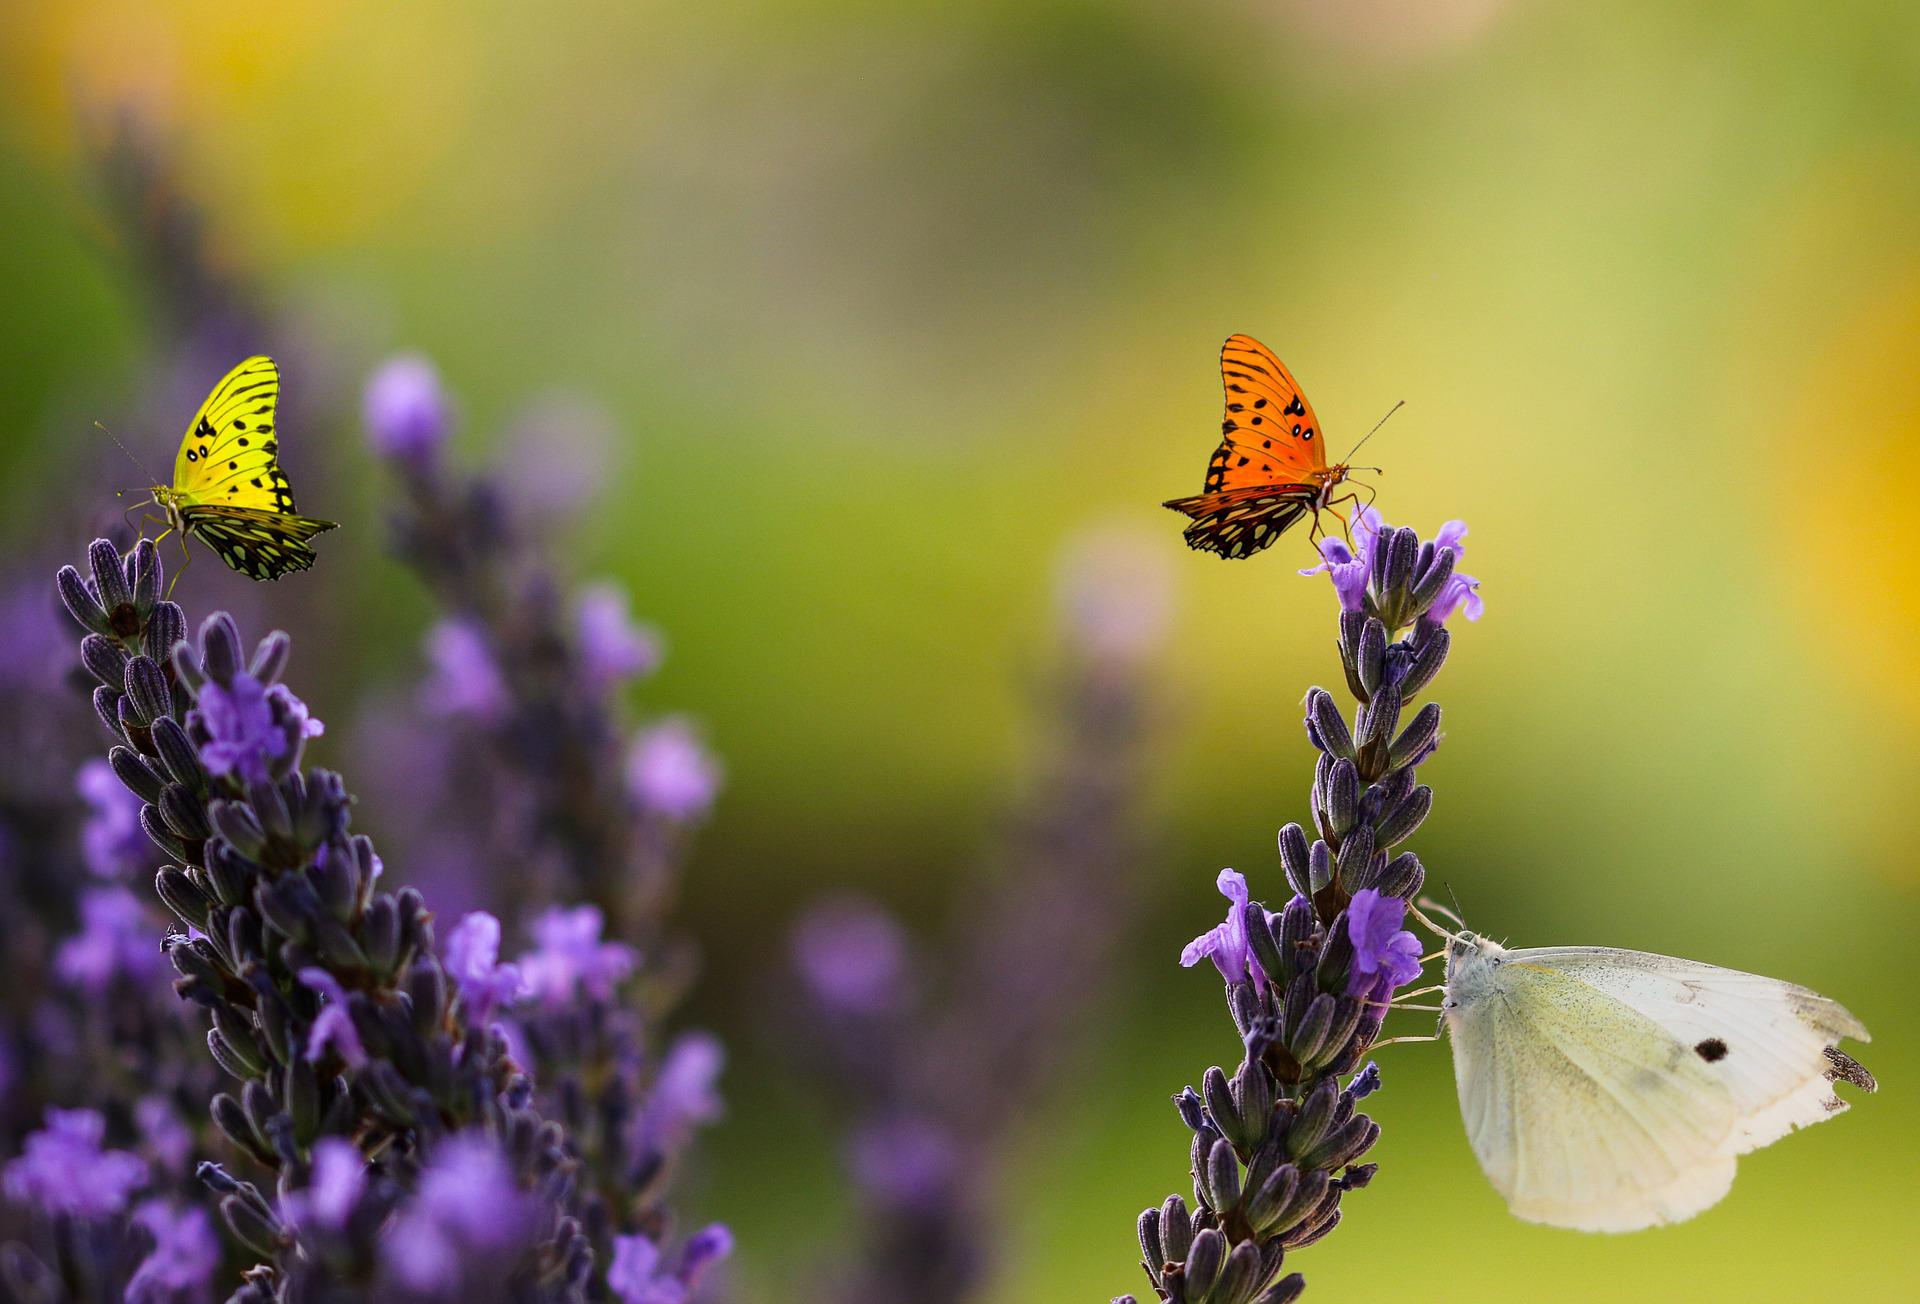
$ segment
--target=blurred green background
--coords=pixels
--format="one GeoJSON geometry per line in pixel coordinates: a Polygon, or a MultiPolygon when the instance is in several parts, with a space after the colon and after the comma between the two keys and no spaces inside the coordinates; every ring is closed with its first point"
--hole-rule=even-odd
{"type": "MultiPolygon", "coordinates": [[[[102,117],[130,108],[165,145],[221,259],[330,340],[346,405],[369,364],[396,346],[430,352],[459,396],[474,455],[541,392],[590,395],[619,430],[614,478],[564,540],[570,566],[626,580],[672,650],[646,701],[703,717],[730,783],[693,868],[684,913],[709,962],[691,1015],[730,1037],[729,1118],[708,1140],[693,1208],[734,1222],[750,1299],[789,1299],[840,1222],[839,1178],[805,1090],[756,1026],[791,913],[820,890],[857,885],[931,926],[965,892],[994,814],[1016,798],[1030,667],[1050,647],[1055,555],[1086,528],[1119,523],[1164,546],[1181,595],[1155,685],[1163,716],[1152,801],[1160,835],[1127,971],[1088,1021],[1017,1151],[998,1300],[1035,1304],[1136,1290],[1134,1214],[1185,1183],[1185,1135],[1166,1097],[1237,1048],[1212,978],[1173,967],[1180,944],[1219,918],[1212,876],[1231,863],[1278,901],[1274,828],[1305,813],[1311,754],[1296,719],[1305,686],[1335,680],[1330,600],[1297,537],[1242,565],[1186,553],[1159,499],[1195,491],[1217,431],[1219,339],[1251,331],[1288,359],[1339,447],[1407,399],[1372,445],[1386,517],[1427,529],[1464,516],[1489,614],[1456,632],[1433,816],[1412,845],[1480,929],[1527,944],[1588,941],[1665,951],[1795,979],[1844,1000],[1872,1029],[1882,1092],[1841,1121],[1748,1158],[1726,1204],[1682,1227],[1617,1239],[1548,1231],[1509,1220],[1464,1145],[1444,1045],[1384,1050],[1382,1173],[1331,1239],[1297,1257],[1319,1299],[1378,1299],[1461,1280],[1546,1290],[1556,1300],[1909,1297],[1905,1242],[1920,1206],[1913,965],[1920,885],[1909,820],[1920,767],[1920,549],[1920,10],[1910,3],[1532,4],[1495,0],[898,4],[230,4],[12,0],[0,13],[0,504],[11,550],[78,549],[47,530],[123,471],[90,420],[121,411],[156,341],[84,167],[102,117]],[[45,434],[95,443],[82,487],[45,434]]],[[[289,441],[288,467],[335,467],[307,509],[344,520],[313,580],[363,605],[359,629],[301,630],[316,712],[414,670],[422,601],[380,547],[383,481],[346,428],[289,441]]],[[[149,450],[178,435],[185,409],[122,416],[149,450]]]]}

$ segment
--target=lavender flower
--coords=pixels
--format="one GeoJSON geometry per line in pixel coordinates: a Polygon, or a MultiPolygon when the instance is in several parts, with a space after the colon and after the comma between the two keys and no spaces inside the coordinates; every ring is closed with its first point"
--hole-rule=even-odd
{"type": "Polygon", "coordinates": [[[716,798],[722,777],[718,763],[701,743],[690,722],[678,717],[666,720],[641,733],[632,744],[627,763],[628,786],[641,807],[676,823],[689,823],[704,818],[716,798]]]}
{"type": "Polygon", "coordinates": [[[681,1035],[670,1047],[654,1079],[648,1104],[639,1124],[648,1144],[661,1149],[679,1148],[693,1128],[720,1118],[723,1107],[717,1087],[725,1062],[724,1048],[717,1038],[705,1033],[694,1032],[681,1035]]]}
{"type": "Polygon", "coordinates": [[[221,1247],[208,1214],[201,1208],[177,1208],[159,1200],[143,1202],[134,1219],[153,1236],[153,1247],[129,1281],[125,1294],[126,1304],[171,1304],[175,1301],[205,1299],[211,1278],[221,1263],[221,1247]]]}
{"type": "Polygon", "coordinates": [[[1251,898],[1245,876],[1232,869],[1223,869],[1218,876],[1216,885],[1229,902],[1227,916],[1221,924],[1190,942],[1179,957],[1182,967],[1192,967],[1204,959],[1211,959],[1224,978],[1231,984],[1248,980],[1250,965],[1257,973],[1257,963],[1250,958],[1246,913],[1251,898]]]}
{"type": "Polygon", "coordinates": [[[450,619],[439,622],[429,631],[426,647],[431,670],[421,694],[428,709],[437,714],[469,717],[482,722],[498,722],[509,708],[510,694],[499,668],[487,646],[484,632],[470,620],[450,619]]]}
{"type": "MultiPolygon", "coordinates": [[[[463,1272],[484,1261],[490,1286],[509,1281],[516,1300],[573,1301],[594,1269],[591,1243],[565,1206],[573,1166],[565,1134],[530,1108],[528,1087],[497,1034],[464,1018],[433,951],[430,913],[417,893],[379,891],[380,863],[369,840],[349,833],[351,799],[338,775],[299,768],[301,745],[317,726],[278,678],[288,659],[289,639],[274,634],[246,657],[231,618],[215,615],[189,643],[182,611],[166,600],[158,549],[145,541],[126,559],[102,539],[89,552],[90,579],[63,568],[57,588],[76,620],[91,631],[82,655],[97,680],[96,712],[119,739],[109,757],[114,773],[145,801],[139,819],[169,861],[155,879],[158,896],[186,930],[167,939],[178,991],[208,1016],[207,1051],[239,1088],[214,1095],[209,1115],[231,1145],[277,1177],[277,1201],[213,1163],[199,1166],[229,1234],[259,1258],[234,1301],[328,1299],[379,1270],[378,1229],[398,1212],[416,1256],[393,1271],[428,1278],[434,1244],[464,1245],[463,1272]],[[329,1139],[367,1155],[361,1185],[329,1139]]],[[[49,1130],[49,1139],[8,1171],[11,1188],[74,1208],[74,1175],[100,1208],[119,1208],[147,1171],[138,1157],[98,1151],[102,1125],[96,1116],[49,1130]]],[[[168,1226],[178,1252],[155,1262],[147,1280],[158,1290],[167,1273],[192,1263],[190,1222],[168,1226]]]]}
{"type": "Polygon", "coordinates": [[[603,916],[597,907],[585,905],[572,908],[554,907],[543,913],[531,926],[537,947],[519,957],[518,969],[528,995],[551,1005],[568,1005],[582,990],[598,1001],[610,1000],[616,987],[634,971],[638,958],[634,949],[626,944],[602,940],[603,916]]]}
{"type": "Polygon", "coordinates": [[[659,667],[663,654],[659,634],[632,621],[627,593],[615,585],[602,583],[583,588],[576,601],[575,625],[582,672],[595,688],[604,690],[634,678],[650,675],[659,667]]]}
{"type": "Polygon", "coordinates": [[[1422,946],[1412,932],[1401,927],[1408,905],[1403,898],[1383,896],[1370,887],[1354,893],[1347,910],[1348,936],[1354,952],[1347,991],[1357,996],[1384,986],[1386,993],[1408,983],[1420,975],[1422,946]]]}
{"type": "Polygon", "coordinates": [[[899,1010],[907,997],[907,941],[899,924],[889,913],[863,898],[848,895],[830,898],[811,907],[795,928],[791,942],[795,966],[812,999],[825,1008],[855,1017],[875,1016],[899,1010]]]}
{"type": "Polygon", "coordinates": [[[517,966],[498,964],[501,931],[499,921],[487,912],[470,912],[450,932],[443,949],[443,960],[449,975],[456,983],[469,1020],[480,1025],[488,1024],[494,1010],[511,1003],[525,992],[527,984],[517,966]]]}
{"type": "Polygon", "coordinates": [[[390,360],[376,372],[366,388],[364,416],[371,444],[379,455],[416,468],[435,458],[451,429],[449,406],[435,368],[424,357],[404,356],[390,360]]]}
{"type": "Polygon", "coordinates": [[[26,1137],[21,1155],[6,1165],[3,1185],[9,1199],[34,1205],[44,1211],[84,1219],[100,1219],[119,1213],[148,1179],[148,1166],[135,1154],[103,1148],[107,1120],[96,1110],[67,1110],[48,1108],[43,1129],[26,1137]]]}
{"type": "Polygon", "coordinates": [[[732,1253],[733,1235],[724,1225],[712,1224],[690,1238],[680,1255],[678,1264],[670,1267],[658,1244],[645,1235],[620,1236],[614,1239],[614,1257],[608,1284],[621,1304],[684,1304],[706,1273],[732,1253]]]}
{"type": "Polygon", "coordinates": [[[76,778],[76,787],[90,810],[82,831],[82,845],[87,866],[98,878],[119,883],[150,868],[154,848],[140,827],[139,814],[143,803],[117,778],[106,761],[94,757],[81,766],[76,778]]]}
{"type": "Polygon", "coordinates": [[[1361,1063],[1381,1032],[1393,991],[1420,974],[1420,943],[1401,924],[1425,873],[1413,853],[1392,853],[1424,821],[1433,797],[1414,772],[1439,743],[1440,711],[1431,702],[1409,716],[1405,709],[1442,667],[1451,643],[1443,621],[1459,605],[1478,616],[1477,582],[1455,571],[1464,525],[1452,521],[1432,543],[1385,525],[1370,508],[1356,514],[1354,547],[1324,539],[1322,564],[1302,573],[1330,575],[1341,607],[1338,642],[1346,684],[1360,705],[1350,726],[1327,691],[1315,687],[1305,698],[1306,733],[1319,752],[1310,799],[1316,839],[1295,823],[1281,829],[1278,850],[1291,897],[1279,914],[1268,912],[1232,870],[1219,877],[1231,904],[1227,920],[1186,948],[1183,965],[1210,956],[1226,981],[1227,1004],[1246,1053],[1233,1074],[1215,1066],[1174,1100],[1191,1138],[1192,1205],[1176,1194],[1137,1220],[1143,1267],[1161,1300],[1286,1304],[1306,1289],[1303,1276],[1283,1270],[1286,1256],[1330,1233],[1340,1220],[1343,1195],[1372,1181],[1377,1165],[1360,1162],[1379,1136],[1379,1126],[1355,1107],[1381,1085],[1377,1066],[1361,1063]]]}
{"type": "Polygon", "coordinates": [[[154,943],[154,927],[144,908],[128,889],[114,887],[88,890],[81,899],[82,931],[62,943],[53,960],[57,976],[95,997],[103,996],[117,981],[145,982],[166,971],[165,958],[154,943]]]}
{"type": "Polygon", "coordinates": [[[397,1280],[411,1291],[449,1298],[476,1287],[493,1288],[503,1270],[511,1268],[539,1232],[541,1212],[537,1200],[520,1188],[515,1172],[502,1151],[487,1137],[459,1133],[442,1142],[413,1199],[383,1241],[384,1263],[397,1280]]]}

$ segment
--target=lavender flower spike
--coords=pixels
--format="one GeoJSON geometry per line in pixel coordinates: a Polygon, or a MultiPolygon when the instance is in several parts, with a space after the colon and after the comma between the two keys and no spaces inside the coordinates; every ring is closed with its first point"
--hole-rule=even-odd
{"type": "Polygon", "coordinates": [[[123,1210],[132,1194],[147,1182],[148,1166],[132,1153],[103,1149],[106,1121],[98,1111],[47,1109],[44,1129],[27,1136],[21,1156],[5,1166],[4,1187],[8,1199],[82,1219],[106,1218],[123,1210]]]}
{"type": "Polygon", "coordinates": [[[393,358],[377,371],[367,385],[364,402],[364,415],[371,445],[378,454],[404,465],[419,466],[432,461],[452,428],[448,404],[435,367],[425,358],[409,355],[393,358]]]}
{"type": "Polygon", "coordinates": [[[1224,871],[1217,884],[1232,904],[1226,921],[1187,946],[1183,966],[1210,956],[1227,984],[1227,1005],[1246,1054],[1232,1074],[1216,1065],[1174,1099],[1190,1137],[1193,1205],[1177,1194],[1140,1216],[1137,1225],[1143,1267],[1160,1299],[1178,1304],[1225,1299],[1241,1304],[1287,1304],[1306,1289],[1302,1274],[1283,1271],[1286,1257],[1335,1230],[1345,1195],[1371,1183],[1379,1166],[1362,1160],[1379,1136],[1379,1126],[1356,1106],[1380,1088],[1380,1071],[1365,1058],[1380,1036],[1394,991],[1420,974],[1420,944],[1403,925],[1409,901],[1425,879],[1418,857],[1393,849],[1417,830],[1431,808],[1432,794],[1415,773],[1440,742],[1440,711],[1435,704],[1404,710],[1442,668],[1452,641],[1443,622],[1458,607],[1478,616],[1477,582],[1455,570],[1465,526],[1456,520],[1429,543],[1363,509],[1355,518],[1355,549],[1338,540],[1322,541],[1323,563],[1306,574],[1329,573],[1340,603],[1338,646],[1346,685],[1359,704],[1351,725],[1326,689],[1310,689],[1305,704],[1307,736],[1320,753],[1310,794],[1314,839],[1297,823],[1282,828],[1278,842],[1289,902],[1278,916],[1267,912],[1239,873],[1224,871]]]}

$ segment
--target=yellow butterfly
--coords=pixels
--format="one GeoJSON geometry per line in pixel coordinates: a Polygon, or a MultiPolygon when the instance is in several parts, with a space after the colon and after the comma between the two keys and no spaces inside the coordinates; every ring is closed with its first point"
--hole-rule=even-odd
{"type": "Polygon", "coordinates": [[[278,464],[277,402],[280,376],[272,358],[256,355],[238,364],[215,386],[188,429],[177,456],[172,484],[151,486],[151,504],[164,510],[168,526],[160,540],[175,532],[197,537],[219,554],[229,567],[258,580],[276,579],[287,572],[310,568],[317,556],[307,541],[337,524],[297,514],[288,479],[278,464]]]}

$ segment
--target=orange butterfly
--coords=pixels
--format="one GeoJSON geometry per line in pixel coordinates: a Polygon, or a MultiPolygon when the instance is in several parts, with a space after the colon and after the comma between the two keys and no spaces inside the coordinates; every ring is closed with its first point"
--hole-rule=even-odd
{"type": "Polygon", "coordinates": [[[1218,553],[1222,558],[1244,558],[1266,547],[1307,513],[1314,514],[1313,534],[1320,533],[1319,514],[1324,510],[1338,514],[1336,503],[1358,501],[1352,492],[1335,499],[1334,490],[1349,478],[1348,463],[1327,464],[1322,431],[1296,380],[1272,352],[1250,336],[1235,334],[1227,339],[1220,353],[1226,404],[1221,443],[1210,459],[1201,495],[1167,501],[1164,505],[1193,518],[1183,535],[1190,548],[1218,553]]]}

